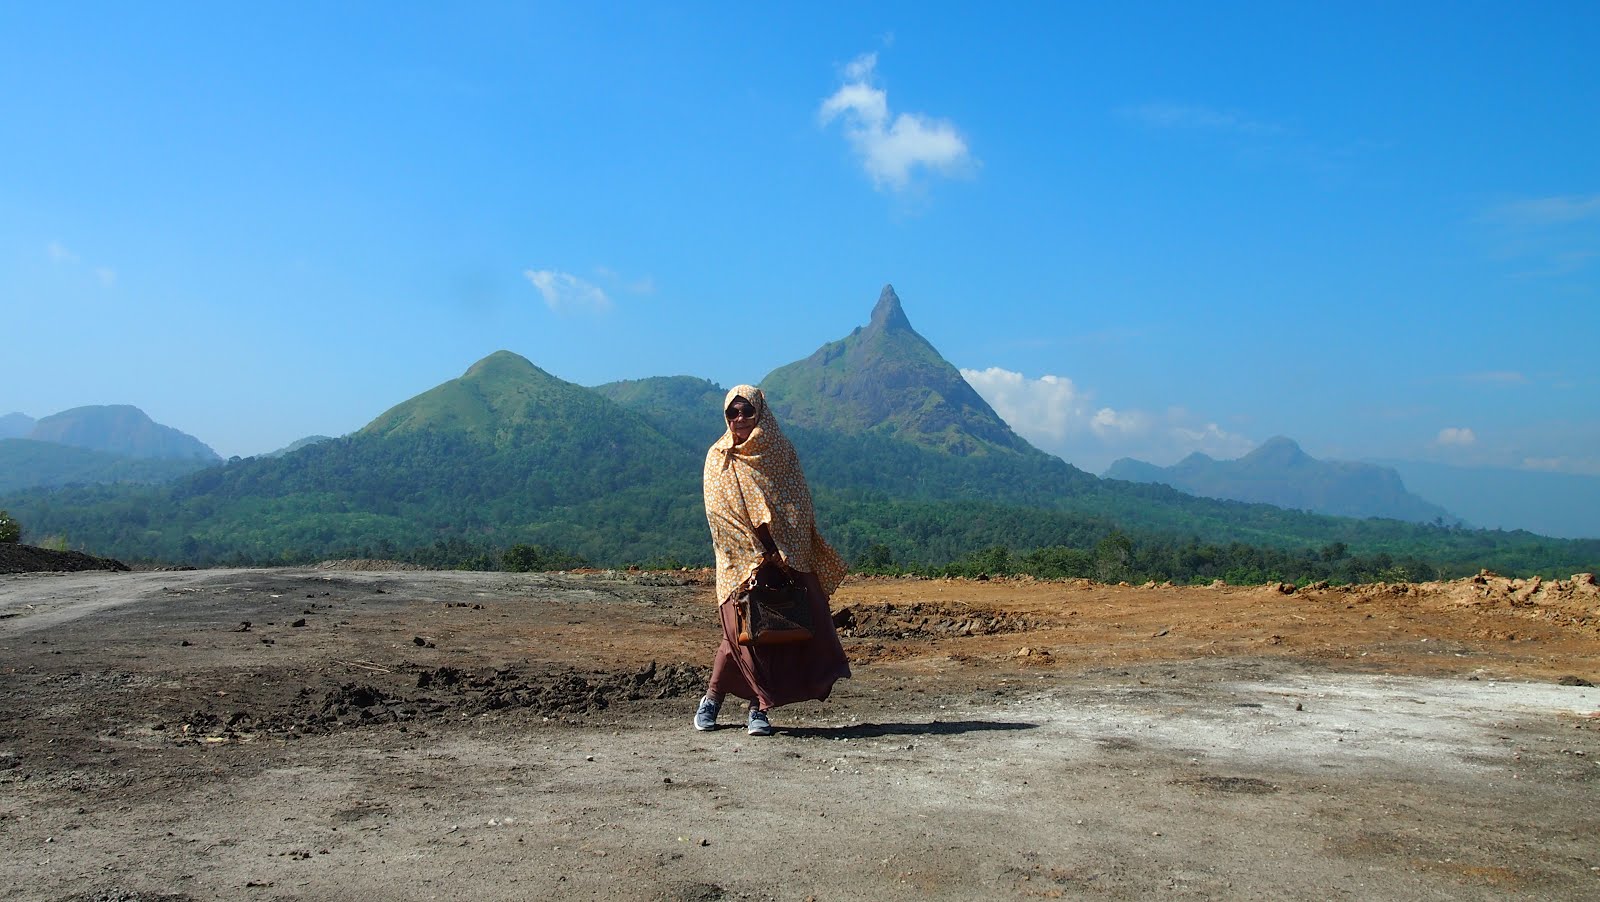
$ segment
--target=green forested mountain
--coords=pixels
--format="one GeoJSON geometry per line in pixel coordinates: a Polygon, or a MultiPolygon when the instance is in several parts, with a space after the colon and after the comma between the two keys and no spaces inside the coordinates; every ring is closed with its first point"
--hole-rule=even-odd
{"type": "Polygon", "coordinates": [[[1219,461],[1198,452],[1167,468],[1124,457],[1113,463],[1104,475],[1110,479],[1166,484],[1193,495],[1258,503],[1348,517],[1382,517],[1417,522],[1460,522],[1453,513],[1408,491],[1395,470],[1368,463],[1318,460],[1306,454],[1292,439],[1276,436],[1237,460],[1219,461]]]}
{"type": "Polygon", "coordinates": [[[184,459],[212,462],[221,459],[211,448],[192,436],[152,420],[139,408],[129,405],[95,405],[76,408],[45,417],[35,422],[27,437],[38,441],[49,442],[134,458],[184,459]]]}
{"type": "Polygon", "coordinates": [[[723,412],[723,401],[727,390],[710,381],[690,376],[674,376],[620,381],[597,386],[594,390],[615,402],[644,416],[662,432],[681,441],[690,447],[704,451],[727,430],[723,412]]]}
{"type": "MultiPolygon", "coordinates": [[[[409,555],[437,563],[472,564],[516,543],[543,546],[601,563],[706,563],[712,557],[700,497],[700,468],[706,449],[722,432],[722,388],[691,376],[636,380],[587,389],[558,379],[504,350],[489,356],[456,378],[388,410],[353,436],[321,442],[278,457],[232,461],[157,487],[97,486],[12,493],[0,499],[32,536],[65,536],[72,545],[131,560],[175,560],[199,563],[289,563],[328,557],[409,555]]],[[[1600,565],[1600,542],[1565,542],[1529,535],[1331,517],[1255,504],[1197,498],[1166,487],[1098,479],[1033,448],[1009,430],[908,323],[891,289],[885,291],[868,326],[766,379],[811,481],[823,529],[850,560],[871,565],[957,566],[994,571],[1025,558],[1041,572],[1102,577],[1265,578],[1274,574],[1354,576],[1498,568],[1514,572],[1571,572],[1600,565]]]]}
{"type": "Polygon", "coordinates": [[[331,440],[331,436],[319,435],[312,435],[297,440],[282,448],[259,456],[270,457],[280,457],[314,444],[331,440]]]}

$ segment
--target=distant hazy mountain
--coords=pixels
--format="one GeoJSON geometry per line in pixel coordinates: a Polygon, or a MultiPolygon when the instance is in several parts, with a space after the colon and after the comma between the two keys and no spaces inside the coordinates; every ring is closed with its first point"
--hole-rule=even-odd
{"type": "Polygon", "coordinates": [[[332,440],[332,436],[314,435],[299,439],[280,449],[260,455],[266,457],[280,457],[308,446],[332,440]]]}
{"type": "Polygon", "coordinates": [[[0,417],[0,439],[15,438],[25,438],[33,428],[36,421],[33,418],[19,412],[14,412],[0,417]]]}
{"type": "Polygon", "coordinates": [[[131,458],[186,459],[213,462],[221,459],[211,448],[192,436],[153,421],[139,408],[129,405],[97,405],[76,408],[45,417],[37,421],[27,437],[35,440],[100,451],[131,458]]]}
{"type": "Polygon", "coordinates": [[[1118,459],[1104,474],[1105,478],[1166,484],[1185,492],[1205,497],[1271,504],[1281,508],[1360,518],[1379,517],[1417,522],[1459,522],[1459,516],[1408,491],[1399,473],[1390,468],[1367,463],[1318,460],[1304,453],[1297,443],[1286,437],[1274,437],[1238,460],[1219,461],[1198,452],[1168,468],[1128,458],[1118,459]]]}
{"type": "Polygon", "coordinates": [[[885,285],[867,326],[858,328],[843,340],[830,342],[805,359],[774,370],[760,384],[783,423],[853,435],[871,432],[961,456],[999,450],[1042,455],[1013,431],[942,356],[911,325],[892,286],[885,285]]]}
{"type": "Polygon", "coordinates": [[[49,442],[20,438],[0,439],[0,493],[35,487],[49,487],[78,484],[123,483],[155,483],[164,482],[209,466],[215,462],[191,458],[134,458],[49,442]]]}
{"type": "Polygon", "coordinates": [[[1562,538],[1600,538],[1600,476],[1489,468],[1462,468],[1424,462],[1391,460],[1381,462],[1395,469],[1411,489],[1446,506],[1476,526],[1492,529],[1519,529],[1562,538]]]}

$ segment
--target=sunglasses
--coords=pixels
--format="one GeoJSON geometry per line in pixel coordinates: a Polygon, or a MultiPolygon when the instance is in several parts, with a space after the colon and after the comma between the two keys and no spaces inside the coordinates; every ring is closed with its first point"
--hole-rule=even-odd
{"type": "Polygon", "coordinates": [[[738,405],[730,406],[726,411],[727,418],[731,421],[738,419],[750,419],[756,417],[756,411],[753,407],[747,406],[738,405]]]}

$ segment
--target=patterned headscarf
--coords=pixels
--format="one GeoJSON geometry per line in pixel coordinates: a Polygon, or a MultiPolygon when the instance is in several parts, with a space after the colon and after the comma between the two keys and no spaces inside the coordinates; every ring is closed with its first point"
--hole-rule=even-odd
{"type": "Polygon", "coordinates": [[[768,524],[772,538],[787,566],[816,575],[826,593],[831,595],[846,576],[846,564],[816,529],[812,499],[793,445],[782,433],[759,388],[741,384],[728,391],[723,407],[724,413],[736,398],[744,398],[757,410],[756,424],[745,441],[736,445],[731,427],[707,452],[703,478],[705,507],[716,554],[718,600],[725,603],[747,585],[761,563],[763,549],[755,531],[760,524],[768,524]]]}

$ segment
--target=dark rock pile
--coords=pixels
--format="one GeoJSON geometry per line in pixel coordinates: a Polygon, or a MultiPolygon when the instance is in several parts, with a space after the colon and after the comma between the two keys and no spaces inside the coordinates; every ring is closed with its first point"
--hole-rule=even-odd
{"type": "Polygon", "coordinates": [[[97,557],[74,551],[59,551],[14,543],[0,543],[0,574],[36,572],[71,572],[93,570],[128,571],[127,565],[117,560],[97,557]]]}

